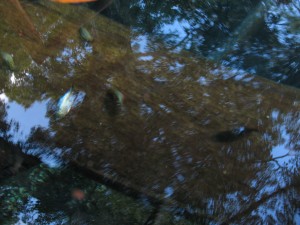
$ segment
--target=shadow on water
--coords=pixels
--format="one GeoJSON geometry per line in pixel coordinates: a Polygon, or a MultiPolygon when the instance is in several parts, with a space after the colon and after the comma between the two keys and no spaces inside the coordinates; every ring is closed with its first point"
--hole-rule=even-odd
{"type": "MultiPolygon", "coordinates": [[[[284,11],[282,3],[256,1],[251,3],[227,1],[213,5],[207,0],[198,5],[191,1],[146,3],[116,1],[103,12],[107,15],[125,16],[122,6],[132,15],[136,15],[136,20],[130,17],[123,21],[129,28],[82,7],[56,4],[46,1],[20,1],[38,33],[40,39],[27,35],[28,29],[15,25],[22,21],[22,15],[16,16],[11,1],[0,2],[0,11],[3,16],[0,26],[0,50],[12,56],[15,67],[12,71],[5,59],[0,60],[1,100],[0,129],[1,165],[0,221],[6,224],[32,224],[266,224],[270,223],[289,224],[299,221],[299,166],[300,94],[299,89],[272,81],[273,72],[268,79],[248,73],[255,70],[240,66],[238,57],[236,64],[227,63],[242,51],[240,56],[247,65],[244,52],[257,44],[255,36],[258,31],[254,24],[266,28],[264,21],[275,4],[284,11]],[[79,30],[84,24],[86,37],[92,36],[92,42],[81,36],[79,30]],[[226,38],[219,36],[208,38],[219,31],[226,34],[226,38]],[[230,43],[237,43],[240,48],[230,47],[230,43]],[[250,16],[254,13],[259,13],[257,17],[250,16]]],[[[277,51],[284,55],[286,45],[277,40],[267,55],[277,51]]],[[[264,41],[271,35],[275,38],[278,32],[266,34],[257,48],[263,51],[264,41]]],[[[276,63],[280,58],[272,58],[269,63],[276,63]]],[[[286,5],[291,8],[295,1],[286,5]]]]}

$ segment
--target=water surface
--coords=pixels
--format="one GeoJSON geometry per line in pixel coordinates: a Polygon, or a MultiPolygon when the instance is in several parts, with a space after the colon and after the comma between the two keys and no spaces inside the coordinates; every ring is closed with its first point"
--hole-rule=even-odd
{"type": "Polygon", "coordinates": [[[1,192],[0,196],[2,212],[0,219],[4,224],[263,224],[299,224],[299,136],[300,118],[299,66],[297,50],[299,42],[299,1],[259,1],[226,1],[218,2],[208,1],[164,1],[155,3],[136,1],[115,1],[100,12],[107,17],[95,13],[104,3],[91,4],[86,7],[55,4],[48,1],[20,1],[29,20],[24,20],[24,14],[11,2],[1,2],[0,49],[12,55],[17,69],[11,70],[2,59],[0,72],[1,86],[1,192]],[[67,93],[72,93],[71,110],[63,115],[58,115],[59,101],[67,93]],[[80,36],[78,31],[81,26],[85,27],[94,38],[93,42],[86,42],[80,36]]]}

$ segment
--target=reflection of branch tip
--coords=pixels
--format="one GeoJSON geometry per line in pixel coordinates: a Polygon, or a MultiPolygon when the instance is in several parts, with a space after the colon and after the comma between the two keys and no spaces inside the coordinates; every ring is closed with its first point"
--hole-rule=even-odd
{"type": "Polygon", "coordinates": [[[20,3],[19,0],[10,0],[10,1],[15,7],[19,13],[24,19],[25,20],[27,25],[28,25],[28,29],[31,31],[26,33],[28,36],[33,38],[37,40],[41,40],[40,36],[34,25],[32,21],[20,3]],[[33,33],[30,33],[31,32],[33,33]]]}

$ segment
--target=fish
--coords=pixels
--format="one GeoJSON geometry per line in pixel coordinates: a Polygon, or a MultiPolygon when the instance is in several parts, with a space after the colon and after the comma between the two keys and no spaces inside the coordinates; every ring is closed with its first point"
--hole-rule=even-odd
{"type": "Polygon", "coordinates": [[[258,129],[256,128],[252,128],[241,126],[242,127],[235,128],[231,130],[223,131],[220,132],[215,135],[214,134],[214,139],[219,142],[232,142],[237,140],[245,136],[246,135],[250,134],[252,132],[258,132],[258,129]]]}
{"type": "Polygon", "coordinates": [[[104,106],[106,110],[109,114],[109,115],[114,116],[118,114],[121,110],[123,105],[124,100],[124,96],[119,90],[112,88],[114,89],[109,89],[106,93],[104,100],[104,106]]]}
{"type": "Polygon", "coordinates": [[[61,118],[65,116],[71,109],[73,105],[75,100],[75,96],[73,92],[73,87],[71,87],[59,100],[57,106],[57,115],[61,118]]]}
{"type": "Polygon", "coordinates": [[[124,97],[123,93],[122,93],[118,90],[117,89],[113,89],[113,91],[118,100],[118,103],[122,106],[124,102],[125,97],[124,97]]]}
{"type": "Polygon", "coordinates": [[[79,32],[82,39],[89,42],[93,41],[93,37],[87,29],[83,27],[80,27],[79,32]]]}
{"type": "Polygon", "coordinates": [[[6,63],[10,70],[14,70],[15,68],[14,60],[13,59],[12,55],[10,55],[10,54],[6,52],[0,51],[1,58],[2,58],[5,63],[6,63]]]}
{"type": "Polygon", "coordinates": [[[83,3],[94,2],[98,0],[50,0],[53,2],[61,3],[65,4],[76,3],[83,3]]]}

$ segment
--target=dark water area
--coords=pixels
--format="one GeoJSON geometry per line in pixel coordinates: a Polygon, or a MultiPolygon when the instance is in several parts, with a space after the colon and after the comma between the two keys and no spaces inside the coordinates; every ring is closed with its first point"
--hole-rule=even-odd
{"type": "Polygon", "coordinates": [[[71,5],[55,3],[47,0],[23,1],[0,1],[0,91],[0,224],[140,224],[144,225],[223,224],[300,224],[299,206],[300,194],[299,154],[300,140],[300,97],[299,84],[300,2],[296,0],[227,1],[140,1],[100,0],[94,3],[71,5]]]}

